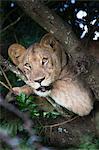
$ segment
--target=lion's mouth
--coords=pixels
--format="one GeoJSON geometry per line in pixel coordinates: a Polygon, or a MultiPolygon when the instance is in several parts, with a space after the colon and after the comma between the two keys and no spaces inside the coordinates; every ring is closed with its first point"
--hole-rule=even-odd
{"type": "Polygon", "coordinates": [[[48,85],[50,86],[41,86],[36,90],[39,91],[44,92],[48,91],[52,89],[52,85],[48,85]]]}

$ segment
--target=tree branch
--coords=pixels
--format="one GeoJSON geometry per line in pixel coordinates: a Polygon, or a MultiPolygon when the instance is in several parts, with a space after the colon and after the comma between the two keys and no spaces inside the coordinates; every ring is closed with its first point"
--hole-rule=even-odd
{"type": "Polygon", "coordinates": [[[79,43],[78,39],[77,39],[72,30],[70,26],[65,22],[65,25],[62,19],[55,13],[46,6],[40,1],[35,0],[31,1],[33,0],[25,0],[23,1],[17,0],[18,4],[29,16],[41,26],[47,31],[53,34],[54,34],[54,35],[58,40],[62,42],[62,43],[68,51],[69,52],[75,48],[73,47],[76,47],[79,43]]]}
{"type": "Polygon", "coordinates": [[[26,77],[23,75],[21,71],[20,71],[13,65],[7,60],[5,59],[0,55],[0,65],[1,65],[7,68],[7,70],[9,70],[16,74],[16,76],[17,76],[25,82],[27,81],[26,77]]]}

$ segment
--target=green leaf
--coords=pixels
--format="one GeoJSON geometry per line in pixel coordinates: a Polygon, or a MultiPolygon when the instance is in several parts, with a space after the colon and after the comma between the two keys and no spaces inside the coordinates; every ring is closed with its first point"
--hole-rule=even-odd
{"type": "Polygon", "coordinates": [[[24,103],[25,103],[26,97],[27,96],[23,93],[22,93],[16,97],[19,102],[24,103]]]}
{"type": "Polygon", "coordinates": [[[20,119],[15,119],[17,120],[12,121],[14,120],[10,120],[10,122],[5,120],[1,121],[0,128],[1,128],[7,131],[7,133],[15,136],[18,132],[19,130],[20,132],[20,128],[22,132],[23,128],[22,123],[20,119]]]}

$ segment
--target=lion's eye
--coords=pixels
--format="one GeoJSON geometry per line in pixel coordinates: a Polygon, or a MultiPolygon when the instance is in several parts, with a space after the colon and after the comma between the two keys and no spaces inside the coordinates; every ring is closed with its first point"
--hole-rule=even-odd
{"type": "Polygon", "coordinates": [[[31,68],[30,64],[29,63],[25,63],[24,66],[25,68],[30,70],[31,68]]]}
{"type": "Polygon", "coordinates": [[[46,65],[48,62],[48,58],[45,58],[45,56],[42,60],[42,65],[46,65]]]}

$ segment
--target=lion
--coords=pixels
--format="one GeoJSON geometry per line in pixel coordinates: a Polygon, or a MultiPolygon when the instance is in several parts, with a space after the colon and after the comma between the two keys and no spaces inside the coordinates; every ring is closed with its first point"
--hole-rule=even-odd
{"type": "Polygon", "coordinates": [[[80,116],[88,115],[91,111],[93,108],[93,99],[92,94],[90,90],[87,86],[83,84],[83,82],[76,77],[70,68],[67,62],[67,55],[65,51],[62,47],[58,40],[54,38],[51,34],[47,33],[49,34],[44,35],[44,36],[39,43],[36,43],[32,45],[28,48],[27,49],[21,45],[16,43],[11,45],[8,50],[9,57],[10,57],[13,62],[23,73],[26,76],[27,80],[27,84],[22,87],[14,87],[13,90],[16,94],[23,92],[26,94],[31,95],[29,94],[34,93],[42,97],[46,97],[48,96],[52,98],[56,103],[74,113],[79,115],[80,116]]]}

